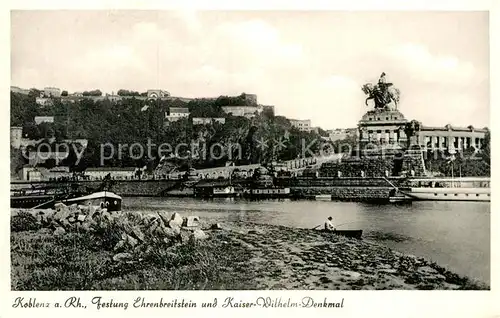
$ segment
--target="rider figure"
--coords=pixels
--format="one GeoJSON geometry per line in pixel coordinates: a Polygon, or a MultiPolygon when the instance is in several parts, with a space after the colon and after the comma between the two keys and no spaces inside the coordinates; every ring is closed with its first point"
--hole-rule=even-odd
{"type": "Polygon", "coordinates": [[[377,85],[379,90],[383,93],[386,91],[387,87],[386,79],[385,76],[387,75],[383,71],[378,81],[378,85],[377,85]]]}

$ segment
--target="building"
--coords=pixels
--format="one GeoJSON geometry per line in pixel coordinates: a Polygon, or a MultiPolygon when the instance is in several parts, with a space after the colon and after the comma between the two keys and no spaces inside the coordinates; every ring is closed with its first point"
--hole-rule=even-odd
{"type": "Polygon", "coordinates": [[[53,105],[53,100],[51,98],[43,97],[36,97],[36,103],[41,106],[44,107],[45,107],[53,105]]]}
{"type": "Polygon", "coordinates": [[[158,89],[150,89],[148,90],[147,91],[147,98],[149,99],[153,99],[164,98],[170,96],[170,93],[167,91],[162,90],[158,89]]]}
{"type": "Polygon", "coordinates": [[[27,89],[20,88],[16,86],[11,86],[10,88],[11,92],[16,93],[25,94],[23,95],[28,95],[30,91],[31,90],[27,89]]]}
{"type": "Polygon", "coordinates": [[[105,178],[109,174],[112,179],[132,179],[134,176],[137,169],[138,168],[130,167],[119,168],[115,167],[99,167],[95,168],[87,168],[85,171],[85,175],[90,177],[91,180],[97,180],[105,178]]]}
{"type": "Polygon", "coordinates": [[[291,119],[289,120],[292,126],[292,127],[296,128],[300,131],[306,132],[310,132],[312,128],[311,127],[311,121],[309,120],[301,120],[291,119]]]}
{"type": "Polygon", "coordinates": [[[52,116],[37,116],[34,118],[36,125],[38,125],[45,122],[50,123],[54,123],[54,117],[52,116]]]}
{"type": "Polygon", "coordinates": [[[275,107],[271,105],[260,105],[260,106],[262,109],[262,113],[270,117],[274,117],[275,115],[275,107]]]}
{"type": "Polygon", "coordinates": [[[488,128],[477,129],[472,126],[464,127],[456,127],[449,125],[442,127],[421,126],[418,138],[419,144],[423,146],[427,149],[434,150],[460,151],[473,147],[477,150],[481,149],[482,145],[483,145],[485,136],[488,131],[488,128]]]}
{"type": "Polygon", "coordinates": [[[245,104],[250,105],[257,105],[257,95],[255,94],[251,94],[243,93],[240,95],[244,98],[245,104]]]}
{"type": "Polygon", "coordinates": [[[193,125],[201,125],[217,123],[221,124],[225,124],[225,118],[211,118],[209,117],[205,118],[199,117],[196,117],[192,118],[193,125]]]}
{"type": "Polygon", "coordinates": [[[408,121],[400,111],[396,110],[370,110],[363,116],[358,125],[359,126],[360,144],[361,148],[370,143],[371,144],[397,146],[401,148],[406,148],[408,140],[405,130],[408,121]]]}
{"type": "Polygon", "coordinates": [[[106,94],[105,99],[109,100],[113,102],[121,101],[123,98],[122,96],[118,95],[110,94],[112,95],[106,94]]]}
{"type": "Polygon", "coordinates": [[[60,97],[61,95],[61,91],[59,88],[53,87],[45,87],[43,91],[44,95],[44,97],[60,97]]]}
{"type": "Polygon", "coordinates": [[[178,107],[170,107],[169,110],[169,114],[165,113],[165,118],[169,121],[176,121],[182,118],[186,118],[189,117],[189,110],[188,108],[178,107]]]}
{"type": "Polygon", "coordinates": [[[400,111],[391,109],[389,110],[373,110],[369,111],[363,116],[358,125],[361,149],[368,144],[391,148],[397,147],[402,149],[407,148],[411,145],[417,145],[424,149],[436,150],[461,151],[470,147],[474,147],[478,151],[481,147],[488,129],[476,129],[472,126],[465,127],[456,127],[449,125],[442,127],[435,127],[425,126],[417,121],[408,121],[400,111]],[[411,129],[411,137],[407,136],[410,127],[411,129]]]}
{"type": "Polygon", "coordinates": [[[262,108],[255,106],[223,106],[222,109],[226,114],[229,114],[233,116],[247,117],[251,118],[258,114],[262,111],[262,108]]]}
{"type": "Polygon", "coordinates": [[[19,172],[19,178],[24,181],[42,181],[43,179],[42,172],[43,168],[41,169],[37,167],[28,166],[24,166],[19,172]]]}
{"type": "Polygon", "coordinates": [[[357,132],[357,128],[350,128],[346,129],[336,129],[327,131],[328,135],[328,139],[333,142],[337,140],[342,140],[350,136],[354,136],[357,132]]]}
{"type": "Polygon", "coordinates": [[[12,126],[10,129],[10,139],[11,147],[13,147],[15,149],[20,149],[21,145],[22,136],[23,128],[21,127],[12,126]]]}

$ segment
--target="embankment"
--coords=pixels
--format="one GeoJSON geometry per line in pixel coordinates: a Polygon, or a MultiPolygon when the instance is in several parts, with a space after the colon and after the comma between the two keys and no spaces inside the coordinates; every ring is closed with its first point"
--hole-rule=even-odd
{"type": "MultiPolygon", "coordinates": [[[[275,185],[279,187],[289,187],[292,195],[298,198],[305,198],[310,196],[328,194],[335,200],[387,200],[389,196],[389,192],[392,188],[384,178],[360,178],[356,177],[346,178],[276,178],[275,185]]],[[[145,196],[194,195],[191,187],[188,189],[182,186],[182,182],[178,180],[116,180],[111,190],[120,196],[145,196]]],[[[42,187],[50,184],[50,182],[12,182],[11,189],[30,188],[33,186],[42,187]]],[[[91,188],[97,188],[102,183],[99,181],[77,181],[78,184],[91,188]]],[[[390,181],[397,185],[401,182],[401,178],[391,178],[390,181]]],[[[218,180],[221,186],[225,183],[230,184],[230,180],[218,180]]],[[[243,187],[247,182],[233,180],[232,183],[243,182],[243,187]]],[[[58,186],[64,186],[64,183],[58,183],[58,186]]]]}

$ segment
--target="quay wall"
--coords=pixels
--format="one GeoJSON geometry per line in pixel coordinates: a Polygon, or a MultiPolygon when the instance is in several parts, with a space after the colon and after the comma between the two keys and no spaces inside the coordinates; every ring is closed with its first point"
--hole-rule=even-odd
{"type": "MultiPolygon", "coordinates": [[[[121,196],[164,196],[169,191],[179,186],[179,180],[116,180],[112,187],[113,192],[121,196]]],[[[11,189],[31,188],[33,186],[38,187],[47,186],[51,184],[56,184],[64,187],[64,183],[59,182],[41,181],[39,182],[15,182],[11,183],[11,189]]],[[[97,188],[101,185],[101,181],[79,181],[67,183],[70,184],[78,184],[81,186],[92,188],[97,188]]]]}
{"type": "Polygon", "coordinates": [[[297,178],[277,178],[275,182],[276,186],[291,187],[390,187],[390,184],[386,180],[386,179],[396,186],[401,186],[405,179],[398,177],[390,177],[385,179],[381,177],[367,178],[356,177],[344,178],[318,177],[301,177],[297,178]]]}
{"type": "Polygon", "coordinates": [[[332,200],[362,201],[367,200],[365,201],[378,200],[385,201],[389,198],[389,194],[392,189],[391,187],[334,187],[328,186],[324,187],[294,187],[289,190],[295,198],[310,198],[316,195],[331,195],[332,200]]]}
{"type": "MultiPolygon", "coordinates": [[[[275,183],[275,186],[282,187],[289,187],[293,196],[298,197],[305,197],[323,194],[331,194],[334,199],[359,200],[388,198],[389,191],[393,188],[382,178],[304,178],[282,179],[278,178],[275,183]]],[[[117,180],[113,186],[112,191],[121,196],[163,196],[174,195],[176,191],[182,190],[182,186],[179,180],[117,180]]],[[[61,186],[65,184],[45,181],[40,182],[15,182],[11,183],[11,189],[17,189],[46,186],[52,183],[61,186]]],[[[81,186],[92,188],[97,188],[101,183],[98,181],[79,181],[72,184],[77,183],[81,186]]],[[[398,185],[400,179],[388,179],[394,184],[398,185]]]]}

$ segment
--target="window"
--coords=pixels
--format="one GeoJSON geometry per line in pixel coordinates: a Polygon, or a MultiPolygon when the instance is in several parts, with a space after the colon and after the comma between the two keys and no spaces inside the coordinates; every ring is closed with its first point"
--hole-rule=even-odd
{"type": "Polygon", "coordinates": [[[476,194],[476,197],[479,197],[480,194],[476,194]]]}
{"type": "Polygon", "coordinates": [[[379,116],[378,118],[377,116],[377,120],[380,120],[379,116]]]}
{"type": "Polygon", "coordinates": [[[455,192],[454,196],[458,196],[457,192],[456,194],[455,192]]]}
{"type": "Polygon", "coordinates": [[[386,120],[389,120],[389,117],[386,117],[386,120]]]}
{"type": "Polygon", "coordinates": [[[469,196],[468,192],[467,194],[466,192],[465,196],[469,196]]]}
{"type": "Polygon", "coordinates": [[[439,194],[435,193],[433,194],[436,196],[439,194]]]}
{"type": "Polygon", "coordinates": [[[447,193],[444,193],[444,196],[447,196],[447,193]]]}

